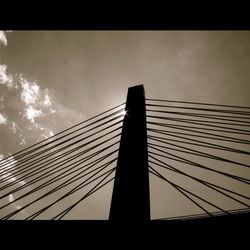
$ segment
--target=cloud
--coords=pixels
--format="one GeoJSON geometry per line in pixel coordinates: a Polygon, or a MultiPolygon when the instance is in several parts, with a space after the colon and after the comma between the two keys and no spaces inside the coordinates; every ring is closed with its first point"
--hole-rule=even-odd
{"type": "Polygon", "coordinates": [[[0,124],[6,124],[7,122],[7,118],[5,117],[0,113],[0,124]]]}
{"type": "Polygon", "coordinates": [[[35,122],[35,118],[43,117],[47,114],[56,112],[54,108],[53,107],[49,91],[48,89],[42,90],[39,85],[35,82],[31,82],[22,75],[19,76],[19,81],[21,89],[21,101],[24,103],[25,107],[24,117],[25,117],[32,123],[37,127],[41,127],[35,122]]]}
{"type": "MultiPolygon", "coordinates": [[[[54,131],[59,131],[83,120],[84,116],[82,114],[71,109],[59,102],[54,94],[50,89],[41,87],[41,85],[36,81],[31,81],[26,77],[24,73],[16,73],[8,72],[8,67],[4,64],[0,64],[0,124],[4,124],[6,126],[1,126],[0,135],[2,143],[0,141],[0,153],[5,156],[10,152],[18,151],[27,145],[31,145],[37,142],[50,137],[54,135],[54,131]]],[[[2,38],[1,42],[5,45],[7,45],[6,32],[0,33],[2,38]]]]}
{"type": "Polygon", "coordinates": [[[26,110],[26,114],[25,115],[29,121],[30,120],[34,125],[35,123],[34,118],[39,117],[43,115],[42,111],[40,110],[35,109],[33,106],[29,106],[26,110]]]}
{"type": "Polygon", "coordinates": [[[47,138],[54,134],[55,122],[52,116],[56,111],[54,103],[55,101],[52,97],[48,88],[44,89],[39,86],[36,81],[31,81],[22,74],[7,74],[8,67],[4,64],[0,66],[0,124],[6,124],[5,129],[1,131],[3,140],[9,139],[11,135],[16,134],[15,139],[11,139],[12,143],[8,141],[9,147],[5,148],[5,154],[10,151],[14,151],[11,148],[11,144],[18,146],[18,145],[22,146],[32,144],[42,139],[47,138]],[[1,111],[4,111],[5,116],[1,111]]]}
{"type": "Polygon", "coordinates": [[[51,101],[49,95],[46,93],[44,97],[44,102],[43,103],[45,107],[50,107],[51,105],[51,101]]]}
{"type": "Polygon", "coordinates": [[[67,127],[79,122],[84,119],[83,115],[68,108],[58,102],[50,90],[46,88],[42,88],[36,81],[31,81],[22,74],[7,74],[7,66],[2,64],[2,83],[0,95],[0,108],[7,116],[1,115],[0,120],[1,123],[6,125],[4,130],[0,131],[3,135],[3,140],[7,141],[7,146],[2,147],[2,153],[6,154],[6,153],[20,150],[23,146],[32,144],[44,139],[46,139],[54,135],[54,131],[59,131],[67,127]],[[12,135],[16,135],[13,139],[9,139],[12,135]]]}
{"type": "Polygon", "coordinates": [[[9,74],[6,73],[7,67],[5,64],[1,64],[0,67],[0,84],[6,85],[10,88],[14,87],[13,86],[13,79],[11,74],[7,75],[9,74]]]}
{"type": "Polygon", "coordinates": [[[4,31],[0,31],[0,43],[1,43],[5,46],[7,46],[7,39],[4,31]]]}
{"type": "Polygon", "coordinates": [[[38,99],[40,92],[40,87],[34,82],[32,83],[30,82],[26,79],[21,76],[20,77],[20,82],[22,89],[21,96],[21,100],[27,105],[36,103],[38,99]]]}
{"type": "Polygon", "coordinates": [[[0,65],[0,113],[2,110],[2,114],[0,118],[0,123],[5,125],[0,132],[2,133],[2,140],[7,142],[4,146],[0,144],[0,153],[6,154],[6,153],[20,150],[24,146],[29,145],[50,137],[54,135],[54,131],[59,131],[81,121],[85,118],[82,114],[73,110],[58,102],[52,92],[47,88],[43,88],[35,81],[31,81],[23,74],[16,73],[16,74],[7,73],[8,69],[6,65],[0,65]]]}

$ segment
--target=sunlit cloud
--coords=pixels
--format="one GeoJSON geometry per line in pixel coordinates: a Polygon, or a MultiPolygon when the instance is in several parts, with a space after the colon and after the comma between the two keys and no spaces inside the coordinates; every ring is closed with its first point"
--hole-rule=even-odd
{"type": "MultiPolygon", "coordinates": [[[[50,137],[54,135],[54,131],[60,129],[60,126],[69,126],[84,119],[84,116],[80,113],[70,109],[58,102],[51,92],[49,88],[44,88],[36,81],[31,80],[22,72],[9,72],[7,64],[0,64],[0,125],[6,125],[1,127],[4,131],[4,138],[1,140],[7,140],[7,136],[12,136],[5,146],[5,151],[9,150],[13,151],[13,144],[18,149],[31,144],[50,137]]],[[[0,34],[1,38],[0,43],[7,47],[7,37],[8,31],[2,31],[0,34]]]]}
{"type": "Polygon", "coordinates": [[[6,124],[7,122],[7,118],[0,113],[0,124],[6,124]]]}
{"type": "Polygon", "coordinates": [[[1,43],[5,46],[7,46],[7,39],[4,31],[0,31],[0,43],[1,43]]]}
{"type": "Polygon", "coordinates": [[[26,79],[22,76],[20,76],[20,82],[22,90],[21,93],[21,99],[24,103],[26,107],[25,108],[25,112],[24,116],[34,124],[35,124],[34,118],[40,117],[45,115],[46,114],[51,113],[55,113],[55,109],[52,108],[52,104],[48,89],[42,90],[41,90],[39,85],[35,82],[31,82],[26,79]],[[45,111],[46,108],[46,113],[45,111]]]}
{"type": "Polygon", "coordinates": [[[28,120],[34,124],[35,124],[34,118],[36,118],[42,116],[43,116],[43,112],[40,110],[36,109],[32,106],[30,106],[26,109],[26,113],[25,116],[26,116],[28,120]]]}
{"type": "Polygon", "coordinates": [[[21,100],[25,102],[26,105],[33,104],[38,100],[40,88],[36,83],[32,83],[22,77],[20,77],[20,83],[22,87],[21,98],[21,100]]]}
{"type": "MultiPolygon", "coordinates": [[[[0,124],[4,124],[11,130],[13,134],[16,134],[19,139],[19,145],[25,145],[27,142],[27,136],[31,138],[33,136],[37,137],[37,141],[47,138],[53,135],[51,124],[46,124],[45,120],[41,119],[37,121],[37,118],[44,118],[50,114],[54,114],[56,111],[54,100],[53,101],[51,95],[50,90],[41,88],[36,81],[30,81],[26,78],[24,74],[18,74],[20,73],[12,74],[7,72],[8,70],[7,65],[3,64],[0,64],[0,84],[3,85],[3,91],[11,95],[16,95],[15,99],[11,99],[18,103],[15,112],[25,119],[13,120],[13,116],[7,118],[7,116],[0,113],[0,124]],[[30,122],[32,126],[25,125],[25,120],[30,122]],[[26,133],[27,127],[30,132],[26,133]],[[8,87],[5,90],[4,87],[8,87]],[[23,105],[19,104],[23,103],[23,105]]],[[[9,104],[8,98],[4,98],[3,92],[0,92],[0,108],[6,112],[8,111],[9,104]]]]}
{"type": "Polygon", "coordinates": [[[0,67],[0,84],[7,85],[7,87],[12,88],[13,86],[13,79],[11,74],[7,74],[6,69],[7,71],[7,66],[5,64],[1,64],[0,67]]]}
{"type": "Polygon", "coordinates": [[[51,106],[51,102],[50,98],[48,94],[45,94],[44,98],[44,102],[43,103],[45,107],[47,107],[51,106]]]}

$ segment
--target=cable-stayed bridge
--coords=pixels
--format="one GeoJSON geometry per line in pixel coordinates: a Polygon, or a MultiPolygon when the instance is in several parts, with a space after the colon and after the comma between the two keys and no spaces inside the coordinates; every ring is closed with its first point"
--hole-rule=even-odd
{"type": "MultiPolygon", "coordinates": [[[[88,201],[99,194],[98,206],[106,206],[109,212],[101,223],[130,223],[134,224],[153,223],[166,223],[172,221],[208,221],[212,218],[224,218],[232,220],[240,218],[249,219],[250,205],[250,128],[250,107],[216,104],[175,101],[149,98],[145,98],[143,84],[129,88],[126,102],[116,106],[12,155],[0,161],[0,220],[68,220],[72,219],[85,220],[84,215],[89,206],[88,201]]],[[[85,222],[96,225],[94,221],[85,222]]]]}

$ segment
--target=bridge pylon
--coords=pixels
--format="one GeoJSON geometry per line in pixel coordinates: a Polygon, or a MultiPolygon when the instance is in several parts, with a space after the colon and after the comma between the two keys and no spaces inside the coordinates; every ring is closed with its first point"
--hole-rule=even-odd
{"type": "Polygon", "coordinates": [[[148,163],[147,140],[146,118],[145,99],[144,89],[143,85],[138,85],[128,89],[126,105],[126,113],[124,118],[121,138],[116,172],[109,217],[109,221],[117,223],[128,222],[145,222],[150,221],[150,204],[149,181],[148,163]]]}

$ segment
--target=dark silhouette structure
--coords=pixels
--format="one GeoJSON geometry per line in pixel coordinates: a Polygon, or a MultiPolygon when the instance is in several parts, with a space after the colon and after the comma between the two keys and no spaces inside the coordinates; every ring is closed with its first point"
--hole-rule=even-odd
{"type": "Polygon", "coordinates": [[[149,185],[148,159],[147,146],[146,114],[144,88],[142,84],[134,87],[129,88],[128,92],[126,105],[125,109],[126,113],[124,119],[117,166],[110,212],[109,220],[113,222],[127,222],[131,221],[135,222],[150,221],[150,208],[149,185]]]}
{"type": "Polygon", "coordinates": [[[204,180],[195,175],[195,170],[190,174],[183,171],[179,166],[181,164],[190,169],[198,168],[234,181],[239,185],[244,185],[246,191],[250,184],[248,176],[226,172],[219,168],[211,168],[206,162],[193,160],[189,155],[194,155],[200,159],[210,159],[250,170],[247,163],[216,156],[221,152],[225,152],[249,156],[250,151],[240,145],[250,145],[248,128],[250,123],[250,107],[151,99],[145,99],[143,84],[128,89],[125,113],[123,118],[124,103],[114,107],[10,156],[0,162],[0,199],[8,199],[7,203],[1,204],[0,211],[26,197],[47,187],[47,193],[32,199],[23,206],[2,214],[0,228],[2,238],[11,237],[25,233],[23,240],[28,236],[40,242],[41,238],[37,232],[41,233],[44,238],[52,236],[57,239],[67,239],[69,235],[85,243],[89,239],[91,244],[96,243],[111,243],[112,236],[119,240],[118,247],[130,240],[133,244],[136,239],[140,246],[148,240],[152,240],[155,248],[157,242],[166,243],[178,237],[174,243],[184,242],[186,248],[186,242],[190,241],[193,247],[193,239],[198,238],[207,242],[216,237],[222,241],[224,246],[225,241],[233,240],[239,249],[239,243],[248,243],[248,228],[250,224],[250,213],[249,194],[239,192],[232,187],[226,187],[219,183],[213,183],[209,180],[204,180]],[[114,184],[109,216],[109,220],[84,220],[39,221],[39,216],[55,205],[74,193],[89,185],[94,184],[86,193],[82,192],[80,199],[72,204],[66,204],[62,211],[56,209],[52,212],[59,213],[51,219],[61,219],[81,202],[107,184],[113,180],[114,184]],[[150,215],[150,209],[149,174],[168,184],[205,213],[187,216],[181,216],[151,220],[150,215]],[[202,197],[202,192],[198,189],[187,190],[183,186],[183,182],[175,183],[168,174],[160,174],[159,168],[173,172],[208,188],[246,208],[233,211],[224,210],[222,204],[218,205],[202,197]],[[11,220],[15,215],[59,190],[66,190],[62,195],[54,196],[55,201],[50,201],[32,212],[25,220],[11,220]],[[32,190],[25,192],[11,200],[7,197],[33,184],[37,185],[32,190]],[[207,203],[212,207],[216,208],[217,213],[210,213],[203,204],[207,203]],[[203,148],[217,150],[214,156],[203,148]],[[13,172],[18,178],[14,179],[7,174],[13,172]],[[59,238],[54,237],[54,233],[58,233],[59,238]],[[23,184],[22,177],[28,182],[23,184]],[[113,155],[118,152],[118,157],[113,155]]]}

